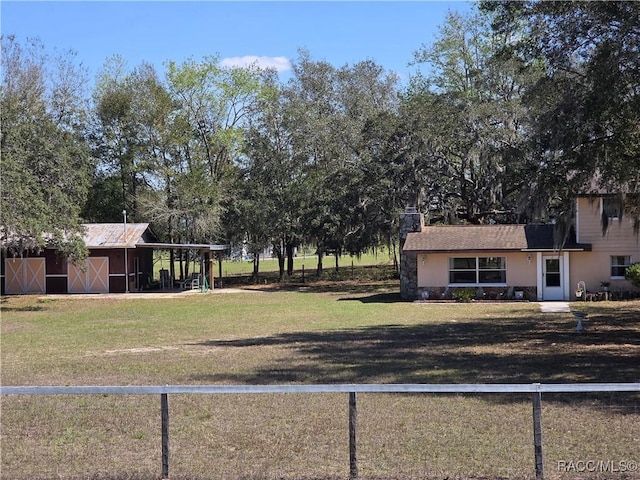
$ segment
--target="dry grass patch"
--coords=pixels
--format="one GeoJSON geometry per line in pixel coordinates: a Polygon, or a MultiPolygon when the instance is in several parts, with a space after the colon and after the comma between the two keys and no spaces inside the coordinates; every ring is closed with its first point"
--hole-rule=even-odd
{"type": "MultiPolygon", "coordinates": [[[[197,295],[171,299],[100,299],[12,297],[2,303],[2,385],[93,384],[119,385],[128,384],[432,383],[630,382],[639,380],[640,302],[571,305],[588,311],[585,333],[577,335],[572,314],[541,314],[537,304],[475,304],[443,305],[400,302],[393,285],[378,282],[369,284],[321,284],[298,291],[272,289],[264,294],[197,295]]],[[[171,479],[282,478],[344,478],[348,477],[347,395],[318,394],[310,395],[170,395],[171,479]]],[[[530,397],[509,395],[361,395],[359,399],[359,462],[361,478],[532,478],[533,466],[530,397]]],[[[34,397],[2,397],[2,478],[87,478],[111,480],[159,478],[160,463],[159,398],[146,396],[34,397]]],[[[558,460],[633,460],[640,438],[640,403],[637,395],[543,395],[543,424],[547,478],[586,478],[557,471],[558,460]]],[[[622,479],[639,477],[619,474],[599,477],[622,479]]]]}

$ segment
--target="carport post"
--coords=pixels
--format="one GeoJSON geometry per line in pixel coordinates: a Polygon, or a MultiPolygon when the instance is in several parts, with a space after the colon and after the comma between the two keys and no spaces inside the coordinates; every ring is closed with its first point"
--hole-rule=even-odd
{"type": "Polygon", "coordinates": [[[124,254],[125,276],[125,293],[129,293],[129,283],[128,266],[127,243],[127,213],[126,209],[122,211],[124,222],[124,241],[123,239],[124,247],[124,254]]]}
{"type": "Polygon", "coordinates": [[[206,291],[206,287],[207,279],[206,281],[205,259],[205,249],[201,249],[200,252],[200,278],[201,276],[200,284],[200,288],[201,292],[205,292],[206,291]]]}

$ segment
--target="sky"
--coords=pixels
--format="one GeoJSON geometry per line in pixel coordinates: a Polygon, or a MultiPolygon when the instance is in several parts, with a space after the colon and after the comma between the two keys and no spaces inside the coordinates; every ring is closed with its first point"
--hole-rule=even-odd
{"type": "Polygon", "coordinates": [[[222,65],[233,66],[254,62],[279,69],[281,80],[286,80],[301,48],[308,50],[312,59],[327,61],[336,67],[371,59],[399,76],[405,82],[415,67],[408,67],[415,51],[432,42],[449,11],[467,11],[472,8],[470,2],[458,1],[308,1],[109,1],[25,1],[1,0],[0,5],[0,27],[3,35],[15,35],[21,43],[28,38],[39,38],[47,50],[75,50],[77,60],[87,68],[90,78],[95,78],[107,58],[119,54],[131,70],[145,61],[154,65],[159,72],[164,72],[164,63],[170,60],[180,63],[188,59],[199,61],[208,56],[218,56],[222,65]]]}

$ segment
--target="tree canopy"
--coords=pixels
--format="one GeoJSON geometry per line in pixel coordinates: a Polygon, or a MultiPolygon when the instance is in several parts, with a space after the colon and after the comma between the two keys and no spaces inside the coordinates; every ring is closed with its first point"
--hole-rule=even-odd
{"type": "Polygon", "coordinates": [[[542,65],[544,73],[527,93],[527,105],[535,118],[529,141],[538,159],[538,192],[549,198],[553,196],[566,200],[578,191],[587,192],[607,191],[620,194],[627,213],[635,218],[636,231],[640,225],[639,209],[640,195],[640,36],[640,3],[632,1],[606,2],[540,2],[536,1],[516,2],[483,2],[482,9],[492,14],[494,31],[503,33],[518,28],[521,34],[496,53],[505,57],[518,58],[527,66],[542,65]]]}
{"type": "Polygon", "coordinates": [[[72,258],[80,260],[87,254],[80,237],[81,225],[80,210],[86,199],[90,169],[89,152],[84,135],[86,113],[82,88],[85,79],[82,69],[75,63],[72,53],[63,53],[56,57],[49,57],[39,41],[31,41],[25,46],[20,45],[15,38],[2,36],[2,80],[0,88],[1,150],[2,156],[1,229],[0,233],[4,247],[19,253],[25,250],[54,246],[72,258]]]}
{"type": "Polygon", "coordinates": [[[616,192],[624,212],[640,227],[640,7],[637,2],[591,2],[487,1],[467,14],[450,13],[433,42],[417,45],[411,60],[418,72],[404,82],[371,59],[337,67],[300,49],[288,82],[281,82],[276,72],[253,67],[224,69],[216,56],[167,63],[162,73],[145,63],[130,69],[119,56],[108,59],[90,98],[81,90],[86,78],[70,53],[51,57],[37,41],[23,46],[12,37],[2,38],[2,243],[10,237],[39,246],[44,245],[43,231],[51,234],[62,250],[81,254],[76,237],[81,221],[118,221],[125,208],[133,221],[149,221],[165,241],[244,244],[254,259],[254,274],[258,273],[260,252],[268,248],[279,258],[281,278],[293,271],[294,253],[299,246],[312,246],[318,254],[318,274],[327,254],[347,253],[355,255],[385,245],[395,250],[399,212],[411,205],[423,211],[429,223],[522,223],[555,220],[557,225],[570,225],[576,193],[616,192]]]}

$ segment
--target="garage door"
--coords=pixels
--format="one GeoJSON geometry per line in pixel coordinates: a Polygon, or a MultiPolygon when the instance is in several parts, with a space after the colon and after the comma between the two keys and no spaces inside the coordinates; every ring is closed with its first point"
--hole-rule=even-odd
{"type": "Polygon", "coordinates": [[[84,269],[71,263],[68,264],[68,289],[69,293],[108,293],[109,289],[109,261],[108,257],[91,257],[86,260],[84,269]]]}
{"type": "Polygon", "coordinates": [[[7,294],[36,293],[46,293],[46,271],[44,258],[29,258],[15,259],[5,259],[5,290],[7,294]]]}

